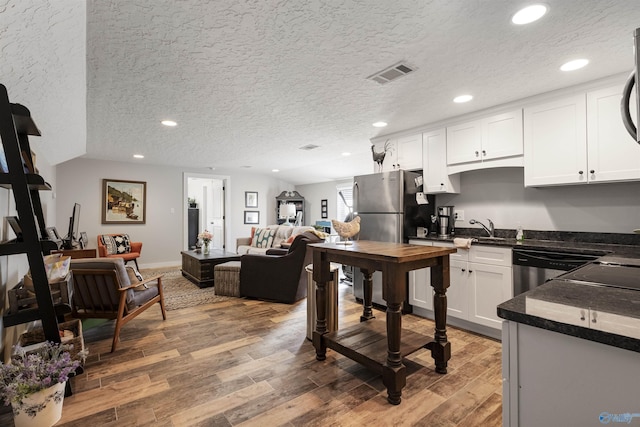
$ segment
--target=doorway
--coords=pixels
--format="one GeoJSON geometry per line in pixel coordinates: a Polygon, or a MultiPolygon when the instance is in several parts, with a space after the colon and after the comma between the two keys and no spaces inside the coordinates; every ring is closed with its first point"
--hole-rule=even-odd
{"type": "Polygon", "coordinates": [[[190,249],[194,247],[199,233],[207,230],[214,235],[211,244],[213,248],[225,250],[226,246],[226,236],[227,226],[225,222],[227,201],[227,192],[229,177],[225,176],[184,173],[184,192],[185,196],[184,211],[184,247],[190,249]]]}

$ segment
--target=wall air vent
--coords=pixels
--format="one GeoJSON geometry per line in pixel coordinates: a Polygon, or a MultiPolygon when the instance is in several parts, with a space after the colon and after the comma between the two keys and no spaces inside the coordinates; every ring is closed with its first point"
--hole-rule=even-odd
{"type": "Polygon", "coordinates": [[[414,71],[415,71],[415,67],[410,66],[403,62],[401,62],[394,65],[372,75],[366,78],[375,81],[381,84],[385,84],[395,80],[414,71]]]}
{"type": "Polygon", "coordinates": [[[311,144],[306,145],[299,148],[302,150],[309,151],[314,149],[319,148],[319,146],[311,144]]]}

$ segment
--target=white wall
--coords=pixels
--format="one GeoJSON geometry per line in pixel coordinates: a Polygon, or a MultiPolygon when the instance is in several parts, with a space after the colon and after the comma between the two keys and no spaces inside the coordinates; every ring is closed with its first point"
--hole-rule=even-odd
{"type": "MultiPolygon", "coordinates": [[[[2,79],[1,83],[6,86],[11,102],[23,104],[29,108],[36,124],[42,133],[42,137],[30,137],[30,145],[37,155],[36,165],[45,180],[55,186],[55,171],[50,164],[84,153],[86,142],[86,3],[74,0],[62,0],[53,2],[45,0],[4,2],[0,10],[0,21],[2,25],[0,73],[2,79]]],[[[26,254],[0,257],[0,308],[5,307],[7,290],[13,287],[29,269],[26,254]]],[[[19,334],[23,331],[26,325],[20,325],[4,329],[0,319],[0,354],[8,355],[19,334]]],[[[13,193],[0,188],[0,213],[2,217],[16,215],[13,193]]],[[[54,222],[56,214],[51,192],[40,192],[45,219],[48,225],[54,222]]],[[[8,237],[6,220],[0,223],[3,240],[8,237]]]]}
{"type": "MultiPolygon", "coordinates": [[[[187,170],[172,167],[86,159],[74,159],[57,166],[56,205],[57,217],[56,226],[61,234],[66,232],[74,203],[81,203],[80,231],[87,231],[90,248],[95,248],[97,235],[105,233],[128,233],[133,240],[143,242],[143,250],[138,262],[141,268],[179,265],[181,261],[180,251],[184,250],[185,219],[187,195],[183,193],[183,172],[202,173],[202,170],[187,170]],[[145,225],[131,224],[101,225],[102,193],[102,181],[106,178],[147,182],[147,194],[146,221],[145,225]]],[[[275,223],[276,196],[282,191],[292,189],[291,185],[269,176],[247,173],[228,173],[216,170],[216,175],[230,175],[228,188],[229,202],[227,213],[227,251],[236,251],[235,238],[250,236],[251,225],[244,225],[244,191],[257,191],[259,195],[260,226],[275,223]]]]}
{"type": "MultiPolygon", "coordinates": [[[[302,185],[296,186],[295,190],[299,192],[305,199],[305,211],[306,225],[314,225],[316,221],[329,221],[336,218],[337,212],[337,191],[336,186],[345,183],[351,183],[351,180],[343,180],[339,181],[332,181],[314,184],[302,185]],[[323,219],[321,216],[321,200],[327,199],[328,203],[327,212],[328,218],[323,219]]],[[[344,218],[338,218],[342,221],[344,218]]]]}
{"type": "Polygon", "coordinates": [[[474,218],[486,224],[486,218],[491,218],[498,229],[515,229],[520,223],[526,230],[629,233],[634,229],[640,228],[640,182],[626,183],[593,184],[536,188],[524,188],[524,168],[498,168],[461,173],[461,195],[436,195],[436,205],[455,205],[455,210],[464,209],[465,220],[456,222],[457,227],[471,228],[467,220],[474,218]]]}

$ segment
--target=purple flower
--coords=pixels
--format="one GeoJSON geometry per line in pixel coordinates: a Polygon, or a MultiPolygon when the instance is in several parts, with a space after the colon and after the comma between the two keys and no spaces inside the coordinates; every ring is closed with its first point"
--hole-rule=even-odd
{"type": "Polygon", "coordinates": [[[70,354],[66,350],[68,346],[47,342],[42,346],[27,354],[21,346],[14,346],[14,353],[9,364],[0,364],[0,397],[7,406],[13,402],[20,403],[23,398],[35,392],[48,388],[53,385],[67,381],[70,373],[75,371],[80,365],[80,361],[71,359],[70,354]]]}

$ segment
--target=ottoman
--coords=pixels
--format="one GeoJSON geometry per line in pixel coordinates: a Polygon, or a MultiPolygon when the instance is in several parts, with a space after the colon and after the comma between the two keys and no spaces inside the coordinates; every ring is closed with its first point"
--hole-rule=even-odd
{"type": "Polygon", "coordinates": [[[219,264],[214,267],[214,280],[215,294],[229,296],[240,297],[240,275],[241,261],[230,261],[225,263],[219,264]]]}

